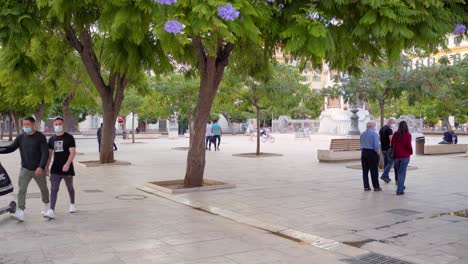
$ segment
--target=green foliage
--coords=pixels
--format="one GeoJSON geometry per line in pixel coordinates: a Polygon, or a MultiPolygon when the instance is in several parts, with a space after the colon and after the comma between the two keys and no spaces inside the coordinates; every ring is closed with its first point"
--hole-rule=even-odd
{"type": "Polygon", "coordinates": [[[181,117],[191,116],[193,114],[196,104],[198,96],[198,80],[191,77],[188,77],[181,74],[175,74],[170,74],[159,77],[153,77],[150,81],[151,92],[144,100],[141,119],[150,119],[155,117],[164,119],[175,113],[176,113],[181,117]]]}
{"type": "Polygon", "coordinates": [[[219,91],[213,110],[228,115],[235,120],[244,122],[248,118],[253,118],[258,110],[266,114],[265,118],[270,120],[272,112],[276,116],[283,115],[291,115],[294,117],[316,117],[319,113],[320,105],[317,101],[323,101],[322,97],[316,94],[303,84],[303,77],[297,68],[284,64],[277,63],[270,66],[272,72],[269,78],[257,80],[250,76],[234,71],[228,71],[219,91]]]}

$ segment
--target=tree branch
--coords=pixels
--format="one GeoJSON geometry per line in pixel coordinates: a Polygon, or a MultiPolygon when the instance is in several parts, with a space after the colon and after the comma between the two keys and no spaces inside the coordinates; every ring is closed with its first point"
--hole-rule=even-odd
{"type": "Polygon", "coordinates": [[[86,70],[99,93],[103,96],[109,92],[108,88],[103,79],[101,75],[101,68],[94,51],[92,45],[92,41],[90,33],[88,30],[82,30],[78,38],[76,34],[71,25],[67,25],[64,29],[66,34],[66,37],[71,47],[75,49],[79,53],[86,70]]]}
{"type": "Polygon", "coordinates": [[[203,71],[206,71],[207,65],[207,57],[204,50],[203,44],[200,38],[196,37],[192,39],[192,43],[194,47],[198,57],[200,69],[203,71]]]}

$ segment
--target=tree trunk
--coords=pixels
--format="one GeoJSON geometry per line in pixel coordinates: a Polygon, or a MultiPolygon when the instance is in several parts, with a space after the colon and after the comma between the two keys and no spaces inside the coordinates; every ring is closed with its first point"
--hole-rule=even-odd
{"type": "Polygon", "coordinates": [[[3,140],[4,134],[5,118],[6,117],[2,114],[0,117],[1,118],[0,129],[0,140],[3,140]]]}
{"type": "Polygon", "coordinates": [[[257,130],[257,138],[256,155],[259,156],[260,154],[260,122],[260,110],[258,106],[255,106],[256,110],[256,114],[257,130]]]}
{"type": "Polygon", "coordinates": [[[135,114],[136,113],[132,112],[132,144],[135,143],[135,123],[134,125],[135,114]]]}
{"type": "Polygon", "coordinates": [[[385,102],[382,100],[379,101],[380,111],[380,127],[382,128],[384,126],[385,112],[385,102]]]}
{"type": "Polygon", "coordinates": [[[13,141],[13,132],[14,128],[13,123],[14,125],[13,116],[12,112],[10,112],[8,113],[9,123],[9,141],[13,141]]]}
{"type": "Polygon", "coordinates": [[[194,133],[194,131],[193,127],[194,127],[192,123],[193,117],[193,113],[189,112],[187,116],[188,127],[189,135],[189,148],[191,145],[192,141],[192,137],[194,133]]]}
{"type": "Polygon", "coordinates": [[[230,114],[226,112],[225,114],[224,112],[224,116],[226,117],[228,123],[228,127],[232,135],[236,135],[235,134],[233,127],[233,124],[231,120],[230,114]]]}
{"type": "Polygon", "coordinates": [[[45,103],[43,102],[41,102],[38,106],[35,113],[36,125],[37,130],[40,131],[41,131],[42,126],[42,121],[44,117],[45,113],[45,103]]]}
{"type": "Polygon", "coordinates": [[[451,124],[450,124],[448,116],[444,116],[441,118],[442,122],[442,128],[446,128],[445,127],[449,130],[453,129],[452,128],[451,124]]]}
{"type": "Polygon", "coordinates": [[[217,54],[215,58],[207,55],[201,39],[195,37],[192,42],[198,57],[200,69],[200,86],[198,99],[195,111],[192,140],[187,157],[187,165],[184,183],[185,188],[196,187],[201,187],[203,184],[203,180],[205,164],[205,138],[206,126],[211,109],[212,104],[218,90],[221,81],[224,74],[224,70],[228,63],[228,58],[234,47],[232,44],[223,44],[221,40],[218,41],[217,54]]]}
{"type": "Polygon", "coordinates": [[[19,115],[17,112],[13,112],[13,116],[16,130],[17,134],[17,136],[21,133],[22,125],[19,115]]]}
{"type": "Polygon", "coordinates": [[[101,143],[100,160],[101,163],[110,163],[114,162],[114,154],[113,149],[115,122],[120,111],[121,106],[124,99],[124,90],[128,83],[128,79],[125,73],[118,73],[115,71],[108,72],[109,79],[107,83],[104,80],[102,72],[104,72],[94,50],[91,33],[91,29],[88,28],[80,31],[78,36],[71,25],[65,25],[64,29],[67,40],[70,46],[78,52],[85,68],[89,76],[101,98],[103,114],[103,123],[101,143]]]}
{"type": "Polygon", "coordinates": [[[66,96],[63,102],[62,109],[62,113],[64,121],[63,124],[64,125],[63,129],[66,131],[68,131],[70,129],[69,125],[71,113],[70,115],[70,105],[75,95],[74,96],[74,92],[66,96]]]}
{"type": "Polygon", "coordinates": [[[101,140],[100,159],[100,163],[114,163],[114,153],[113,149],[114,139],[115,120],[114,118],[115,114],[111,106],[103,97],[102,101],[103,101],[102,107],[103,105],[103,123],[101,140]]]}

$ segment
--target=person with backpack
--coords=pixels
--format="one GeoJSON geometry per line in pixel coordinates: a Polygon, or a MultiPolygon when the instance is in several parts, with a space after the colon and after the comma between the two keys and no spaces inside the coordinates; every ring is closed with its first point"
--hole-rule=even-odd
{"type": "Polygon", "coordinates": [[[43,205],[41,213],[44,217],[49,208],[49,191],[47,185],[45,170],[49,156],[49,155],[46,137],[40,132],[35,129],[35,119],[32,117],[27,117],[23,119],[23,133],[17,136],[12,144],[4,147],[0,147],[0,154],[12,153],[19,148],[21,159],[21,166],[19,178],[18,207],[14,216],[21,222],[23,222],[25,217],[26,201],[27,188],[31,180],[35,181],[40,189],[43,205]]]}
{"type": "Polygon", "coordinates": [[[406,121],[401,121],[399,124],[398,129],[393,135],[391,142],[391,146],[393,150],[394,154],[394,161],[397,172],[398,178],[396,195],[404,195],[404,191],[406,188],[405,183],[407,168],[410,161],[410,157],[413,153],[412,142],[412,136],[409,131],[406,121]]]}
{"type": "Polygon", "coordinates": [[[60,184],[62,180],[64,180],[69,194],[70,199],[69,212],[72,213],[76,212],[75,203],[75,191],[73,185],[73,178],[75,175],[73,160],[76,154],[76,145],[74,137],[68,133],[64,131],[63,126],[64,119],[58,116],[54,121],[54,130],[56,134],[49,139],[49,158],[47,164],[47,174],[49,174],[49,167],[53,157],[53,162],[50,171],[51,193],[51,199],[50,208],[44,216],[50,219],[55,219],[55,207],[60,184]]]}

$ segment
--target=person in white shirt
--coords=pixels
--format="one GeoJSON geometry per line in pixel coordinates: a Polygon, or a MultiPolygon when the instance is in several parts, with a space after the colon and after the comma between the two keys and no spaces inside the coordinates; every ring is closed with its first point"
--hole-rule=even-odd
{"type": "Polygon", "coordinates": [[[206,129],[205,139],[206,138],[205,144],[206,150],[210,150],[211,151],[212,132],[212,126],[211,121],[208,121],[206,129]]]}

